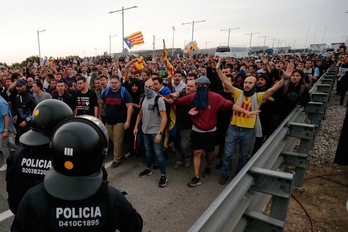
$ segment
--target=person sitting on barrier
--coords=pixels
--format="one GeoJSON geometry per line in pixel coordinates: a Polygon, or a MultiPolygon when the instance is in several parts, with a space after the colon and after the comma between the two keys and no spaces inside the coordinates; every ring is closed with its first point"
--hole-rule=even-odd
{"type": "Polygon", "coordinates": [[[107,181],[103,177],[102,165],[108,150],[108,137],[107,130],[100,120],[90,115],[82,115],[76,117],[72,117],[60,123],[52,133],[50,153],[52,157],[52,167],[45,176],[44,182],[32,188],[26,193],[21,202],[11,228],[11,232],[28,231],[44,232],[51,231],[81,231],[85,232],[126,231],[134,232],[142,231],[143,221],[140,215],[120,191],[113,187],[109,186],[107,181]]]}
{"type": "MultiPolygon", "coordinates": [[[[261,124],[257,117],[250,117],[246,114],[235,111],[225,137],[225,146],[223,162],[221,170],[222,175],[219,181],[219,183],[223,185],[227,183],[231,167],[231,157],[235,151],[238,141],[239,143],[239,159],[236,174],[244,167],[248,160],[251,144],[255,134],[259,136],[262,131],[261,124]]],[[[256,85],[256,78],[251,76],[245,79],[243,91],[234,87],[220,69],[221,59],[220,59],[216,66],[217,73],[220,79],[226,86],[233,95],[236,105],[238,105],[247,111],[254,111],[259,109],[260,105],[266,101],[270,97],[280,88],[284,85],[291,75],[294,65],[291,61],[288,66],[287,69],[284,73],[283,78],[265,92],[255,93],[256,85]]]]}
{"type": "Polygon", "coordinates": [[[275,113],[274,116],[274,120],[272,120],[273,124],[273,130],[279,126],[279,125],[296,106],[297,105],[303,106],[307,104],[311,99],[308,88],[304,81],[304,72],[300,70],[295,69],[292,73],[289,82],[288,82],[274,94],[273,99],[274,97],[273,108],[275,113]]]}
{"type": "Polygon", "coordinates": [[[41,102],[36,106],[32,115],[31,125],[31,129],[20,137],[19,140],[24,146],[8,158],[7,162],[8,166],[6,176],[6,187],[8,194],[8,201],[10,210],[15,214],[16,214],[18,206],[25,193],[32,187],[42,182],[46,173],[51,167],[51,158],[49,151],[50,136],[55,126],[65,119],[73,116],[73,112],[69,106],[63,102],[55,99],[49,99],[41,102]]]}

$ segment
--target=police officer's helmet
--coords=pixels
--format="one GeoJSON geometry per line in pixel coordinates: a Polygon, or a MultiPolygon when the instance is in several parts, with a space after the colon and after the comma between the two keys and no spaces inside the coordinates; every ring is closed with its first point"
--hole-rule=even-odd
{"type": "Polygon", "coordinates": [[[52,167],[45,177],[44,185],[49,194],[57,198],[65,200],[83,200],[95,194],[102,184],[102,173],[101,169],[103,162],[108,150],[108,134],[106,128],[100,120],[92,116],[86,115],[70,118],[59,124],[52,133],[51,142],[52,167]]]}
{"type": "Polygon", "coordinates": [[[54,99],[48,99],[39,103],[35,108],[32,114],[31,123],[31,130],[30,130],[22,135],[19,140],[23,144],[31,146],[38,146],[42,145],[49,144],[50,140],[50,136],[54,128],[63,120],[73,116],[73,113],[70,107],[65,103],[61,101],[54,99]]]}

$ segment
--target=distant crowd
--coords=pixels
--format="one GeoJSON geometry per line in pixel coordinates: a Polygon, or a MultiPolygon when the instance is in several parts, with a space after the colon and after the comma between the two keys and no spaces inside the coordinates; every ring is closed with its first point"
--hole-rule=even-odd
{"type": "MultiPolygon", "coordinates": [[[[347,83],[348,57],[346,51],[324,57],[316,55],[311,56],[297,55],[253,56],[238,59],[230,57],[214,57],[202,54],[190,56],[176,56],[168,58],[174,69],[171,73],[163,57],[147,58],[101,56],[80,58],[45,58],[39,65],[36,61],[30,62],[23,68],[0,67],[0,77],[1,97],[7,102],[11,112],[11,117],[16,129],[12,134],[16,138],[13,145],[20,146],[19,137],[30,129],[31,116],[36,105],[46,99],[57,99],[66,103],[73,111],[75,116],[86,114],[94,116],[102,120],[108,130],[114,153],[112,168],[117,168],[122,162],[126,150],[130,152],[130,156],[140,156],[146,160],[146,170],[138,176],[143,177],[152,174],[151,169],[160,167],[161,171],[160,187],[166,186],[165,158],[170,148],[176,152],[176,163],[172,165],[176,169],[194,166],[194,178],[188,184],[192,187],[200,184],[200,162],[192,151],[203,150],[207,153],[211,152],[210,147],[202,147],[191,135],[204,140],[212,138],[212,146],[219,146],[217,157],[223,160],[218,166],[223,171],[219,184],[226,184],[230,169],[228,160],[234,151],[229,144],[229,125],[245,128],[259,129],[261,133],[252,133],[251,138],[256,138],[254,143],[241,143],[245,151],[240,169],[290,112],[297,105],[304,106],[311,100],[309,90],[323,73],[335,64],[337,68],[338,87],[336,92],[341,95],[341,105],[348,88],[347,83]],[[203,126],[199,128],[198,116],[202,109],[211,108],[215,98],[211,98],[207,91],[217,94],[230,103],[215,103],[219,106],[216,111],[216,124],[204,128],[205,121],[201,122],[203,126]],[[144,99],[153,95],[161,97],[152,103],[147,103],[144,99]],[[242,114],[246,118],[257,118],[255,122],[238,121],[242,114]],[[213,137],[206,137],[205,132],[215,132],[213,137]],[[252,100],[254,93],[268,93],[256,95],[257,100],[252,100]],[[243,110],[254,112],[249,115],[243,110]],[[188,97],[192,93],[192,99],[188,97]],[[163,157],[159,152],[163,152],[163,157]]],[[[212,160],[208,160],[202,176],[210,176],[212,160]]],[[[215,155],[211,158],[208,154],[206,159],[214,159],[215,155]]]]}

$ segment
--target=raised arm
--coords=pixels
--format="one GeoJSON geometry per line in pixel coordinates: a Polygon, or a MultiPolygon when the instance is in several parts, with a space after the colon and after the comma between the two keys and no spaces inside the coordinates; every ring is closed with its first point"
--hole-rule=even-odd
{"type": "Polygon", "coordinates": [[[263,101],[265,101],[270,97],[279,89],[283,86],[285,85],[286,81],[288,81],[290,77],[291,76],[294,69],[294,63],[292,62],[290,62],[287,67],[286,71],[285,71],[281,80],[276,83],[269,89],[264,93],[263,97],[263,101]]]}
{"type": "Polygon", "coordinates": [[[224,83],[226,88],[230,91],[231,94],[235,93],[234,92],[235,87],[232,84],[222,72],[220,68],[221,64],[221,62],[222,58],[220,56],[218,63],[216,65],[217,75],[218,73],[219,78],[222,82],[223,83],[224,83]]]}

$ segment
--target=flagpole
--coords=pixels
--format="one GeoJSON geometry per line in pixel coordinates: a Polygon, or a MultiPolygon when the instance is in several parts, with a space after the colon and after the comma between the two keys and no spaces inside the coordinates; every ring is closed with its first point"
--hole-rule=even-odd
{"type": "Polygon", "coordinates": [[[137,6],[136,6],[125,8],[122,6],[123,7],[119,10],[114,11],[110,11],[109,14],[115,13],[118,12],[120,12],[121,10],[122,14],[122,39],[121,37],[122,41],[122,53],[124,56],[124,40],[123,42],[124,36],[124,11],[127,10],[135,8],[137,8],[137,6]]]}

